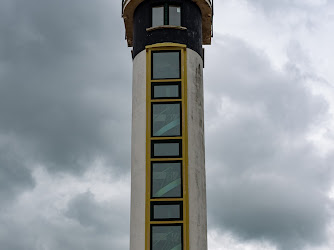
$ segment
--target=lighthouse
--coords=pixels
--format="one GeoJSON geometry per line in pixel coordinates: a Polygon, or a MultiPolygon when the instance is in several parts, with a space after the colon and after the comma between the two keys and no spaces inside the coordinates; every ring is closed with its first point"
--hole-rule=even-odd
{"type": "Polygon", "coordinates": [[[132,47],[133,69],[132,108],[131,165],[131,202],[130,235],[130,250],[207,250],[207,229],[204,122],[203,81],[204,53],[203,45],[211,45],[212,31],[212,1],[208,0],[122,0],[122,15],[125,26],[125,36],[128,46],[132,47]]]}

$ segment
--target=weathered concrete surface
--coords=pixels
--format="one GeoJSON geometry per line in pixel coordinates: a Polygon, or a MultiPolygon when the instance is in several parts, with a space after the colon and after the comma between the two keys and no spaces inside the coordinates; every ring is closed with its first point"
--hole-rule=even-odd
{"type": "Polygon", "coordinates": [[[190,49],[187,49],[187,75],[188,80],[187,84],[188,90],[187,94],[188,116],[187,114],[188,122],[188,177],[189,199],[189,234],[190,250],[207,250],[207,221],[206,198],[206,186],[205,163],[204,134],[204,112],[203,89],[203,61],[199,54],[190,49]]]}
{"type": "Polygon", "coordinates": [[[146,51],[144,50],[135,57],[133,63],[133,73],[132,106],[132,121],[131,166],[131,210],[130,227],[130,250],[145,250],[145,214],[146,170],[146,51]]]}
{"type": "MultiPolygon", "coordinates": [[[[187,49],[187,100],[188,112],[187,116],[188,122],[188,183],[189,205],[189,236],[190,250],[207,250],[207,226],[206,193],[205,158],[204,141],[204,113],[203,90],[203,61],[199,54],[190,49],[187,49]]],[[[145,250],[145,219],[146,165],[146,51],[142,51],[134,58],[133,67],[133,72],[132,137],[131,199],[131,219],[130,242],[130,250],[145,250]]]]}

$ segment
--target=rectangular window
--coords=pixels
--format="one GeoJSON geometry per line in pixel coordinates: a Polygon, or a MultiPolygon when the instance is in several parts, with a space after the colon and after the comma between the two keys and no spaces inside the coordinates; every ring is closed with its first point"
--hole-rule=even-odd
{"type": "Polygon", "coordinates": [[[181,123],[180,119],[181,111],[181,102],[177,103],[152,103],[152,136],[161,136],[159,137],[166,136],[164,137],[173,136],[181,136],[181,123]]]}
{"type": "Polygon", "coordinates": [[[151,178],[152,176],[151,185],[151,190],[152,190],[151,194],[152,198],[182,198],[182,162],[156,162],[151,164],[151,178]]]}
{"type": "Polygon", "coordinates": [[[169,6],[169,25],[180,26],[181,26],[181,7],[179,6],[169,6]]]}
{"type": "Polygon", "coordinates": [[[152,158],[178,158],[182,157],[182,141],[180,140],[160,140],[158,141],[152,141],[151,148],[151,153],[152,158]]]}
{"type": "Polygon", "coordinates": [[[158,7],[153,7],[152,10],[152,27],[160,26],[164,25],[164,6],[156,6],[158,7]]]}
{"type": "MultiPolygon", "coordinates": [[[[189,238],[188,231],[184,227],[187,222],[188,206],[186,202],[188,197],[185,186],[187,182],[188,171],[185,162],[183,150],[186,145],[186,138],[184,134],[186,103],[185,95],[187,82],[186,81],[186,50],[184,46],[178,46],[166,45],[166,47],[154,46],[147,49],[147,61],[151,64],[147,70],[147,87],[150,87],[148,95],[147,110],[147,138],[148,147],[146,152],[149,153],[146,163],[146,184],[147,182],[146,197],[147,205],[145,210],[147,215],[145,230],[150,234],[145,238],[148,240],[147,247],[151,250],[183,250],[186,244],[184,240],[189,238]]],[[[171,5],[165,2],[162,16],[164,24],[181,26],[181,9],[177,6],[171,5]]],[[[157,2],[156,8],[163,4],[157,2]]],[[[158,22],[162,23],[161,18],[158,22]]],[[[155,29],[151,29],[153,33],[155,29]]]]}
{"type": "Polygon", "coordinates": [[[151,250],[182,250],[183,248],[183,243],[182,245],[183,240],[182,227],[184,227],[180,224],[174,224],[170,225],[152,225],[151,228],[151,250]]]}
{"type": "Polygon", "coordinates": [[[180,82],[176,82],[178,83],[152,83],[152,98],[155,99],[180,99],[181,97],[181,86],[180,82]]]}
{"type": "Polygon", "coordinates": [[[166,3],[164,6],[156,6],[152,7],[152,27],[155,27],[164,25],[181,26],[181,8],[180,6],[170,5],[166,3]]]}
{"type": "Polygon", "coordinates": [[[172,220],[182,220],[183,214],[182,202],[152,202],[151,205],[151,220],[154,221],[159,220],[157,221],[172,220]]]}
{"type": "Polygon", "coordinates": [[[181,78],[180,61],[180,51],[159,51],[157,52],[152,52],[152,79],[177,79],[181,78]]]}

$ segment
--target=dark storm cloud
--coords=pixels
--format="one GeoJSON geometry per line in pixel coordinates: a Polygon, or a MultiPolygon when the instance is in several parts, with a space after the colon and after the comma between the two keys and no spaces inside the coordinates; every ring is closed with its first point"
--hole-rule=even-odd
{"type": "MultiPolygon", "coordinates": [[[[109,208],[105,207],[99,206],[94,199],[94,195],[89,192],[85,192],[87,193],[81,194],[74,198],[70,201],[68,206],[68,210],[65,215],[69,218],[74,220],[84,227],[91,228],[98,233],[109,232],[110,234],[110,230],[113,229],[115,230],[115,234],[121,232],[114,227],[113,228],[113,223],[117,224],[120,226],[124,226],[124,223],[120,223],[122,218],[117,215],[119,213],[110,213],[109,208]]],[[[114,209],[118,209],[121,211],[120,207],[116,203],[114,209]]]]}
{"type": "Polygon", "coordinates": [[[300,249],[307,245],[314,245],[326,243],[326,231],[330,216],[330,208],[332,204],[327,195],[333,176],[331,165],[334,155],[322,156],[316,153],[316,147],[304,139],[311,128],[327,117],[328,105],[321,97],[312,95],[305,85],[305,77],[290,69],[291,65],[281,72],[272,69],[269,61],[263,53],[254,49],[237,39],[223,37],[219,39],[221,45],[215,47],[220,56],[215,59],[213,63],[207,63],[207,94],[211,97],[206,108],[210,116],[208,120],[215,120],[214,125],[207,124],[207,153],[209,217],[213,227],[233,232],[237,237],[246,240],[267,240],[283,250],[300,249]]]}
{"type": "Polygon", "coordinates": [[[113,1],[98,0],[93,2],[84,0],[64,1],[41,0],[23,1],[4,1],[4,8],[1,8],[0,27],[1,38],[0,47],[0,134],[13,134],[23,143],[27,144],[32,152],[30,159],[54,171],[82,172],[96,159],[103,159],[109,164],[120,167],[118,171],[128,171],[129,162],[130,120],[131,75],[122,73],[131,70],[131,57],[123,39],[124,35],[120,13],[120,4],[113,1]]]}
{"type": "Polygon", "coordinates": [[[0,144],[0,198],[2,205],[2,207],[6,206],[6,202],[10,201],[16,197],[16,195],[20,193],[25,190],[29,190],[34,187],[34,180],[31,174],[30,169],[28,169],[23,158],[19,157],[16,153],[14,148],[11,148],[6,142],[5,146],[0,144]]]}
{"type": "Polygon", "coordinates": [[[48,190],[55,198],[51,201],[43,201],[44,192],[39,191],[39,185],[49,180],[37,175],[36,167],[47,169],[51,179],[69,174],[81,179],[83,173],[97,162],[102,163],[106,169],[106,173],[118,176],[129,173],[130,164],[131,70],[131,55],[124,39],[124,30],[121,16],[120,1],[98,0],[56,0],[3,0],[0,4],[0,199],[0,248],[8,250],[81,249],[126,249],[128,245],[128,200],[118,199],[106,202],[98,202],[92,194],[86,193],[72,199],[65,210],[59,210],[57,204],[64,203],[63,198],[53,194],[58,190],[48,190]]]}

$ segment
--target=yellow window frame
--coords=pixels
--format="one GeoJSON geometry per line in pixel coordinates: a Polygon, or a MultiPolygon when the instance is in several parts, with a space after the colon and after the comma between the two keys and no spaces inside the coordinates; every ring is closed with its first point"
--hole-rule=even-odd
{"type": "Polygon", "coordinates": [[[151,242],[151,225],[168,224],[173,224],[178,223],[183,224],[183,250],[189,250],[189,206],[188,183],[188,134],[187,111],[187,49],[186,45],[174,43],[161,43],[157,44],[146,46],[146,128],[146,191],[145,226],[145,249],[150,250],[151,242]],[[182,176],[183,194],[182,198],[167,198],[151,199],[151,162],[164,161],[174,161],[178,160],[182,161],[182,176]],[[182,136],[176,137],[151,137],[151,104],[155,102],[168,102],[171,101],[181,101],[182,131],[182,136]],[[156,80],[152,80],[151,75],[152,66],[151,64],[152,52],[157,51],[167,51],[172,50],[174,51],[179,50],[181,55],[181,61],[180,65],[181,69],[181,79],[156,80]],[[183,221],[151,221],[151,201],[183,201],[183,221]],[[167,140],[170,139],[182,139],[182,158],[151,158],[151,142],[154,140],[167,140]],[[151,86],[153,82],[172,82],[177,81],[181,82],[181,99],[166,100],[166,99],[151,99],[151,86]]]}

